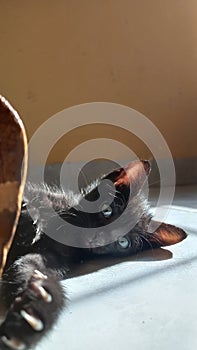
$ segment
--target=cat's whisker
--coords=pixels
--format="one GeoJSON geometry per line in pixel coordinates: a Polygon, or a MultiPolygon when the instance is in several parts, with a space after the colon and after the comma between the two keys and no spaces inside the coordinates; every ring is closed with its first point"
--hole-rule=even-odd
{"type": "Polygon", "coordinates": [[[81,204],[79,203],[78,202],[77,206],[73,206],[72,208],[77,211],[79,211],[79,208],[83,209],[81,208],[83,208],[81,204]]]}
{"type": "MultiPolygon", "coordinates": [[[[154,240],[159,244],[163,243],[162,242],[158,237],[154,236],[154,240]]],[[[147,236],[151,237],[152,235],[153,234],[147,233],[147,236]]]]}
{"type": "Polygon", "coordinates": [[[160,180],[159,180],[149,183],[149,187],[153,186],[153,185],[161,183],[160,182],[160,180]]]}
{"type": "Polygon", "coordinates": [[[144,239],[146,241],[151,249],[152,251],[153,249],[153,247],[151,243],[144,234],[140,233],[139,236],[141,236],[143,240],[144,239]]]}
{"type": "Polygon", "coordinates": [[[67,225],[63,224],[59,226],[56,230],[57,231],[58,231],[67,225]]]}
{"type": "Polygon", "coordinates": [[[135,244],[135,249],[137,246],[137,250],[141,250],[143,247],[143,242],[141,237],[139,236],[141,235],[137,235],[135,238],[134,242],[135,244]]]}
{"type": "Polygon", "coordinates": [[[119,198],[116,194],[108,192],[108,193],[112,198],[116,199],[117,198],[118,199],[119,198]]]}
{"type": "Polygon", "coordinates": [[[17,284],[17,282],[11,281],[0,280],[0,284],[17,284]]]}
{"type": "Polygon", "coordinates": [[[63,212],[65,213],[61,213],[59,216],[63,219],[68,219],[72,217],[76,217],[78,216],[74,213],[70,212],[63,212]]]}
{"type": "Polygon", "coordinates": [[[79,169],[78,167],[78,172],[79,170],[82,175],[85,181],[86,185],[87,187],[88,185],[88,183],[86,175],[84,171],[79,169]]]}
{"type": "MultiPolygon", "coordinates": [[[[59,213],[57,211],[55,214],[51,215],[50,216],[51,220],[53,218],[55,218],[59,216],[59,213]]],[[[61,212],[60,211],[60,213],[61,213],[61,212]]]]}

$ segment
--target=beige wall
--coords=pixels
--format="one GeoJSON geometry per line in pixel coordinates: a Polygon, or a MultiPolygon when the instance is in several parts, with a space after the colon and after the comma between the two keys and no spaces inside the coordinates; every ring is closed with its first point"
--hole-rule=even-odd
{"type": "MultiPolygon", "coordinates": [[[[196,138],[197,120],[197,0],[191,0],[43,0],[11,0],[1,0],[0,21],[0,65],[1,69],[0,82],[0,91],[11,100],[23,117],[29,136],[33,134],[40,124],[55,113],[69,106],[92,101],[108,101],[128,105],[140,111],[150,118],[163,134],[175,158],[197,156],[196,138]]],[[[63,160],[67,152],[80,142],[93,137],[112,137],[128,145],[141,157],[148,157],[150,153],[143,143],[129,134],[113,128],[98,128],[87,127],[73,132],[56,145],[50,156],[50,162],[63,160]]],[[[84,159],[84,154],[77,157],[84,159]]]]}

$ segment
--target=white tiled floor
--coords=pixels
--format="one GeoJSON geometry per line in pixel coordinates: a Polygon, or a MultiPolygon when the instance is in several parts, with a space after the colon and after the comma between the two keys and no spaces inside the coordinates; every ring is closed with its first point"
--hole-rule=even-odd
{"type": "Polygon", "coordinates": [[[184,228],[188,234],[187,239],[177,245],[144,253],[140,256],[119,263],[107,262],[94,262],[86,269],[95,272],[70,279],[63,282],[70,300],[56,327],[49,337],[43,341],[37,350],[65,350],[98,350],[102,349],[115,350],[132,350],[170,350],[176,348],[180,350],[192,350],[197,348],[197,339],[196,335],[197,329],[197,187],[182,187],[177,190],[175,200],[168,217],[168,222],[184,228]],[[100,269],[96,272],[98,268],[108,265],[108,267],[100,269]]]}

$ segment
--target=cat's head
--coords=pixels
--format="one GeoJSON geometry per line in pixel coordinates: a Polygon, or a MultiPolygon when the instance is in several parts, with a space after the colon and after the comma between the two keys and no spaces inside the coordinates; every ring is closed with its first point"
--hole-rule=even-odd
{"type": "MultiPolygon", "coordinates": [[[[96,233],[90,234],[88,244],[95,253],[101,254],[128,255],[141,250],[169,245],[177,243],[183,240],[186,236],[184,231],[174,226],[163,223],[157,224],[154,232],[149,232],[149,224],[152,219],[147,200],[144,195],[144,188],[146,188],[147,180],[150,170],[150,163],[147,161],[135,161],[122,168],[116,169],[96,181],[85,190],[83,196],[77,205],[68,210],[72,215],[67,220],[74,225],[83,229],[88,228],[89,232],[96,229],[96,233]],[[97,209],[93,212],[88,212],[86,208],[87,201],[92,204],[99,200],[100,194],[104,191],[105,196],[99,203],[97,209]],[[106,179],[104,187],[100,187],[106,179]]],[[[75,230],[73,226],[73,234],[75,230]]]]}

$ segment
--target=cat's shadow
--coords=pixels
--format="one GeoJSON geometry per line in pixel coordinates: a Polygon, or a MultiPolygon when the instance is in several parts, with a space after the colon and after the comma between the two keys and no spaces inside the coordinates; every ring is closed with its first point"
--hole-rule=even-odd
{"type": "Polygon", "coordinates": [[[172,252],[166,249],[159,248],[157,249],[149,250],[141,252],[135,255],[129,257],[129,256],[125,257],[117,258],[106,256],[100,256],[94,258],[94,259],[83,261],[82,259],[81,263],[73,264],[68,272],[67,278],[71,278],[84,275],[89,274],[108,267],[119,264],[123,262],[133,261],[134,262],[149,262],[167,260],[171,259],[173,256],[172,252]]]}

